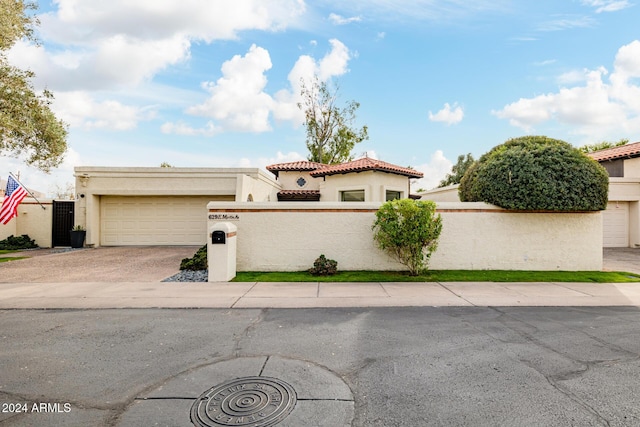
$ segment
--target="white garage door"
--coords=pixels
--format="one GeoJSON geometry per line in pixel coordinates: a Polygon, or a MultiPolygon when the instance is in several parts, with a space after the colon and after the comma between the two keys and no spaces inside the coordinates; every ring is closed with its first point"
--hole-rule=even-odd
{"type": "Polygon", "coordinates": [[[603,243],[604,247],[629,247],[629,202],[610,202],[603,214],[603,243]]]}
{"type": "Polygon", "coordinates": [[[234,200],[234,196],[196,196],[174,197],[167,196],[155,197],[102,196],[101,201],[101,245],[108,246],[135,245],[201,245],[206,242],[207,213],[206,206],[209,201],[234,200]]]}

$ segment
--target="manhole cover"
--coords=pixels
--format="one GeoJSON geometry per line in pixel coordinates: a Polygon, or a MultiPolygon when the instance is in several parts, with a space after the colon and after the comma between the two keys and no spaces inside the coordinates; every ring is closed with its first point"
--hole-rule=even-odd
{"type": "Polygon", "coordinates": [[[276,425],[281,421],[294,409],[296,402],[295,390],[288,384],[278,379],[266,377],[244,377],[223,383],[208,390],[199,397],[191,408],[191,420],[194,425],[202,427],[235,426],[267,427],[276,425]]]}

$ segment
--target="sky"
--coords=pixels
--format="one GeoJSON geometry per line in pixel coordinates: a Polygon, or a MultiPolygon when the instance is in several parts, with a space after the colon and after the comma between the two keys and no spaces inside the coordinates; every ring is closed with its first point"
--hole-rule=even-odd
{"type": "Polygon", "coordinates": [[[40,47],[22,40],[7,55],[14,65],[35,71],[34,87],[54,92],[53,112],[69,125],[68,151],[63,164],[48,175],[25,165],[21,160],[0,156],[0,175],[19,172],[25,185],[52,195],[74,182],[73,166],[159,166],[163,161],[177,167],[264,167],[270,164],[307,158],[302,112],[298,109],[300,82],[314,77],[338,86],[340,106],[352,100],[360,104],[354,126],[368,126],[369,139],[354,148],[355,159],[366,155],[423,172],[426,176],[412,188],[435,188],[461,154],[471,153],[476,158],[507,139],[527,135],[544,135],[580,146],[601,141],[640,140],[640,3],[632,0],[208,0],[40,0],[38,6],[40,47]]]}

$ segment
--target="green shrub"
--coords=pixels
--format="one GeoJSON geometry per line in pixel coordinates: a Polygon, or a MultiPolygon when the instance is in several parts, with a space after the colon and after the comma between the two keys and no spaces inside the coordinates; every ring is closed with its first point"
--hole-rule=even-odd
{"type": "Polygon", "coordinates": [[[180,266],[180,270],[207,270],[208,266],[207,255],[207,245],[202,246],[204,247],[199,248],[192,258],[184,258],[181,262],[180,266]]]}
{"type": "Polygon", "coordinates": [[[309,269],[308,272],[313,275],[319,275],[324,276],[333,275],[337,273],[337,261],[328,259],[323,254],[315,260],[313,268],[309,269]]]}
{"type": "Polygon", "coordinates": [[[1,241],[0,242],[0,250],[13,250],[28,249],[39,248],[35,241],[26,234],[18,237],[12,235],[1,241]]]}
{"type": "Polygon", "coordinates": [[[376,213],[376,220],[372,228],[374,232],[374,239],[380,248],[387,252],[401,263],[408,267],[410,274],[416,276],[427,270],[429,257],[437,248],[437,242],[442,229],[442,219],[440,215],[435,215],[436,205],[431,201],[416,201],[409,199],[388,201],[382,205],[376,213]]]}
{"type": "Polygon", "coordinates": [[[494,148],[480,158],[478,162],[469,169],[463,178],[459,190],[461,201],[482,201],[512,210],[587,211],[605,210],[608,198],[608,174],[602,166],[566,142],[541,136],[528,136],[510,140],[494,148]]]}

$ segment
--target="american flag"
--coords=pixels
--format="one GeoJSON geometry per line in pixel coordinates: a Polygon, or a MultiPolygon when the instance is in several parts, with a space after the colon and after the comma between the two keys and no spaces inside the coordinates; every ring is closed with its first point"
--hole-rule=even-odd
{"type": "Polygon", "coordinates": [[[9,176],[7,183],[5,196],[0,209],[0,222],[3,224],[7,224],[13,217],[17,216],[17,208],[20,203],[27,195],[26,189],[11,176],[9,176]]]}

